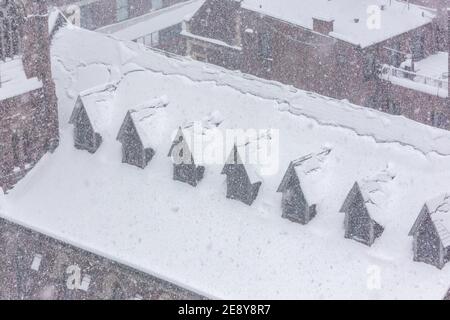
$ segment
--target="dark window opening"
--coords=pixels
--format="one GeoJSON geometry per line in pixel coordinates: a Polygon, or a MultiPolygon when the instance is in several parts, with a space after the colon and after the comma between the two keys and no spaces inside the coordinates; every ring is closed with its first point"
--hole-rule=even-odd
{"type": "Polygon", "coordinates": [[[20,148],[19,143],[20,145],[20,139],[18,134],[14,133],[12,136],[12,143],[11,141],[13,160],[14,166],[16,166],[19,164],[20,158],[20,148]]]}
{"type": "Polygon", "coordinates": [[[8,1],[0,6],[0,59],[4,60],[8,58],[12,58],[20,53],[21,49],[20,39],[21,27],[23,23],[24,19],[20,11],[18,6],[12,1],[8,1]]]}

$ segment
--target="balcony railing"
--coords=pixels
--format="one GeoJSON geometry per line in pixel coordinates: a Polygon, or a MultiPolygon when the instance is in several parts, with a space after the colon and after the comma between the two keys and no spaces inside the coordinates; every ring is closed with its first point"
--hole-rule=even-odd
{"type": "Polygon", "coordinates": [[[430,86],[436,88],[448,90],[448,72],[443,74],[444,78],[446,75],[447,80],[443,79],[439,79],[423,75],[410,71],[398,68],[388,65],[383,65],[382,70],[382,74],[384,78],[395,77],[397,78],[408,79],[412,81],[430,86]]]}

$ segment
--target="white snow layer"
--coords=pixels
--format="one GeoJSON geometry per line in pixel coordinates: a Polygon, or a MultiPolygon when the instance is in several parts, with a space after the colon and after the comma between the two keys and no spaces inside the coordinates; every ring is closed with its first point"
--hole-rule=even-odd
{"type": "Polygon", "coordinates": [[[5,61],[0,62],[0,101],[18,96],[23,94],[29,92],[42,88],[42,83],[39,79],[35,77],[31,78],[27,78],[25,73],[21,56],[18,56],[13,59],[9,59],[5,61]]]}
{"type": "Polygon", "coordinates": [[[118,39],[125,40],[135,40],[140,38],[176,25],[181,23],[195,13],[203,4],[205,0],[192,0],[187,2],[183,2],[160,10],[155,11],[139,17],[121,22],[116,24],[98,29],[101,32],[112,35],[118,39]]]}
{"type": "Polygon", "coordinates": [[[334,30],[328,35],[364,47],[370,46],[432,22],[433,15],[428,11],[409,3],[394,0],[278,0],[242,0],[242,8],[262,13],[309,29],[313,29],[313,18],[334,22],[334,30]]]}
{"type": "Polygon", "coordinates": [[[448,80],[448,73],[449,68],[448,63],[448,52],[438,52],[438,53],[431,55],[424,59],[419,61],[415,62],[415,72],[422,75],[435,79],[439,79],[448,80]]]}
{"type": "Polygon", "coordinates": [[[441,299],[450,284],[450,266],[440,269],[412,261],[412,240],[407,234],[426,200],[448,190],[450,178],[450,133],[424,126],[403,118],[391,116],[249,76],[181,58],[168,58],[134,43],[120,42],[100,34],[73,28],[65,28],[56,34],[52,50],[54,75],[60,108],[61,144],[54,154],[46,156],[17,187],[1,200],[2,216],[78,246],[216,298],[295,298],[318,299],[352,298],[361,299],[374,298],[441,299]],[[205,177],[196,188],[172,180],[172,164],[167,154],[171,144],[171,136],[183,123],[207,117],[220,111],[223,128],[280,129],[279,169],[272,175],[266,175],[257,199],[251,207],[226,198],[225,177],[220,174],[222,166],[207,165],[205,177]],[[344,238],[343,215],[338,212],[354,182],[382,171],[389,164],[397,177],[385,186],[390,198],[380,204],[385,216],[383,234],[371,248],[344,238]],[[320,199],[317,217],[306,227],[281,218],[281,196],[276,190],[291,160],[319,151],[324,146],[332,149],[321,176],[320,199]],[[128,109],[165,94],[168,99],[166,125],[159,129],[167,139],[155,146],[156,154],[145,171],[122,163],[120,144],[115,138],[128,109]],[[113,82],[116,89],[110,96],[111,120],[104,128],[102,145],[95,155],[74,148],[72,128],[67,123],[80,91],[113,82]]]}

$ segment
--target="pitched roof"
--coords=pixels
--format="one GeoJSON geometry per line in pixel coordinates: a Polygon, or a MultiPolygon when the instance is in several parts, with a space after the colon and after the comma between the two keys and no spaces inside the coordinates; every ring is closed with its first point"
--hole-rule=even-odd
{"type": "Polygon", "coordinates": [[[440,196],[427,202],[426,205],[430,213],[433,222],[440,237],[443,247],[450,247],[450,193],[447,193],[440,196]]]}
{"type": "Polygon", "coordinates": [[[168,156],[172,156],[172,152],[174,147],[179,144],[181,135],[183,137],[182,142],[185,143],[194,159],[195,163],[202,165],[212,159],[207,159],[207,156],[204,152],[205,148],[208,144],[213,143],[217,138],[218,128],[223,121],[221,114],[217,111],[212,111],[200,121],[187,122],[180,126],[173,138],[173,142],[169,152],[168,156]]]}
{"type": "MultiPolygon", "coordinates": [[[[140,138],[144,148],[153,147],[158,144],[165,138],[161,136],[163,130],[160,129],[165,126],[166,122],[164,120],[167,115],[164,111],[169,103],[167,96],[162,96],[162,97],[154,99],[143,104],[137,106],[128,112],[127,117],[132,120],[140,138]]],[[[123,127],[122,125],[118,137],[120,137],[123,127]]]]}
{"type": "Polygon", "coordinates": [[[104,86],[93,88],[89,91],[81,92],[77,100],[69,123],[73,123],[76,115],[80,108],[84,107],[94,131],[100,133],[106,129],[111,123],[113,114],[112,105],[110,99],[113,94],[113,92],[109,90],[113,88],[108,85],[104,85],[104,86]]]}
{"type": "Polygon", "coordinates": [[[441,195],[426,202],[422,210],[416,220],[409,233],[409,236],[413,236],[426,218],[430,216],[432,223],[433,223],[442,243],[444,247],[450,247],[450,193],[446,193],[441,195]]]}
{"type": "Polygon", "coordinates": [[[304,194],[308,201],[312,202],[316,202],[322,193],[320,191],[321,186],[320,182],[321,180],[320,173],[324,168],[325,163],[327,156],[331,153],[331,149],[324,148],[322,152],[307,155],[299,158],[291,162],[281,183],[277,191],[278,192],[283,192],[286,188],[292,174],[295,174],[298,178],[304,194]]]}
{"type": "Polygon", "coordinates": [[[340,211],[341,212],[346,212],[353,201],[354,197],[361,196],[365,206],[371,218],[378,223],[387,220],[386,214],[388,214],[384,209],[387,200],[389,195],[386,189],[388,183],[394,179],[396,175],[392,173],[389,167],[388,167],[372,177],[366,178],[354,184],[345,201],[340,211]]]}
{"type": "Polygon", "coordinates": [[[229,156],[222,171],[222,174],[227,174],[229,173],[228,169],[231,165],[240,164],[244,166],[246,172],[250,182],[253,184],[258,182],[262,182],[262,178],[259,172],[259,167],[257,163],[253,163],[252,158],[252,153],[254,153],[250,144],[238,145],[235,144],[229,154],[229,156]]]}

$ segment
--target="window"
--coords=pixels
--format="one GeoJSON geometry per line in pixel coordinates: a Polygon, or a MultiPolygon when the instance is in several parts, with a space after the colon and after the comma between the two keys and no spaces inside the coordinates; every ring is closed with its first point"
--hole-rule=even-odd
{"type": "Polygon", "coordinates": [[[422,34],[416,34],[413,39],[412,48],[413,56],[414,60],[419,60],[424,58],[425,56],[425,36],[422,34]]]}
{"type": "Polygon", "coordinates": [[[118,22],[125,20],[129,18],[129,5],[128,0],[116,0],[116,9],[117,21],[120,21],[118,22]]]}
{"type": "Polygon", "coordinates": [[[401,60],[400,45],[399,43],[395,43],[392,47],[389,54],[390,54],[389,59],[389,64],[395,67],[399,67],[402,61],[401,60]]]}
{"type": "Polygon", "coordinates": [[[17,166],[19,164],[20,158],[20,145],[19,147],[20,140],[19,135],[16,133],[15,132],[12,136],[11,144],[12,148],[13,158],[13,165],[17,166]]]}
{"type": "Polygon", "coordinates": [[[80,23],[81,27],[88,29],[94,29],[98,27],[98,23],[99,23],[98,19],[96,19],[95,13],[92,9],[91,7],[86,5],[87,6],[82,6],[80,9],[80,23]]]}
{"type": "Polygon", "coordinates": [[[195,60],[202,62],[208,62],[208,59],[206,54],[203,54],[195,52],[195,53],[192,54],[192,58],[195,60]]]}
{"type": "Polygon", "coordinates": [[[32,145],[31,136],[29,132],[27,131],[25,131],[23,135],[23,147],[24,151],[25,159],[27,163],[31,163],[32,161],[32,145]]]}
{"type": "Polygon", "coordinates": [[[446,116],[441,112],[437,111],[433,111],[431,115],[431,121],[433,126],[440,128],[445,128],[448,123],[448,120],[446,116]]]}
{"type": "Polygon", "coordinates": [[[21,36],[21,30],[24,20],[23,11],[17,5],[14,1],[2,1],[0,5],[0,59],[4,60],[8,58],[11,58],[19,54],[21,50],[20,46],[21,36]]]}
{"type": "Polygon", "coordinates": [[[152,0],[152,9],[157,10],[162,8],[163,7],[163,3],[162,0],[152,0]]]}
{"type": "Polygon", "coordinates": [[[377,75],[378,74],[377,69],[378,68],[374,53],[370,52],[369,52],[364,55],[363,60],[364,65],[363,66],[363,70],[364,80],[367,81],[374,79],[377,75]]]}
{"type": "Polygon", "coordinates": [[[159,31],[155,32],[144,37],[144,43],[146,46],[155,47],[159,45],[159,31]]]}
{"type": "Polygon", "coordinates": [[[264,69],[268,72],[270,72],[272,68],[272,41],[270,33],[266,31],[262,31],[259,35],[259,55],[262,60],[262,65],[264,69]]]}
{"type": "Polygon", "coordinates": [[[272,57],[272,53],[271,38],[269,33],[265,31],[262,31],[259,36],[259,53],[261,57],[265,59],[269,59],[272,57]]]}
{"type": "Polygon", "coordinates": [[[336,56],[336,61],[338,66],[346,66],[348,62],[347,59],[347,55],[346,57],[345,53],[339,51],[336,56]]]}

